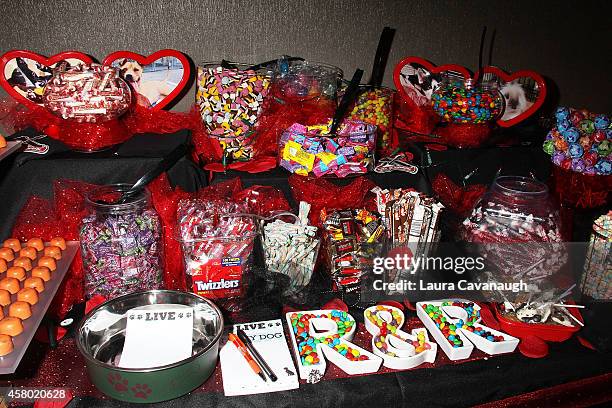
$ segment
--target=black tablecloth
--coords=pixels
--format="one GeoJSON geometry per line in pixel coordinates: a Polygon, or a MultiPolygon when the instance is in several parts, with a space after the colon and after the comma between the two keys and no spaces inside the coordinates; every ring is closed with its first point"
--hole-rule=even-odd
{"type": "MultiPolygon", "coordinates": [[[[175,134],[161,135],[142,134],[136,136],[125,144],[95,153],[81,153],[69,151],[57,143],[50,143],[52,147],[48,154],[43,156],[27,153],[19,153],[3,160],[0,165],[0,238],[5,239],[9,237],[15,218],[30,196],[35,195],[45,198],[51,198],[53,193],[53,181],[60,179],[73,179],[95,184],[133,183],[160,161],[164,154],[168,153],[180,143],[189,143],[189,134],[186,130],[175,134]]],[[[168,173],[171,185],[179,185],[188,191],[194,191],[208,184],[206,174],[187,158],[182,158],[168,173]]],[[[31,136],[32,130],[22,132],[31,136]]]]}
{"type": "MultiPolygon", "coordinates": [[[[529,359],[517,353],[466,363],[452,364],[434,368],[326,381],[313,385],[302,385],[299,390],[250,396],[225,398],[222,394],[194,393],[173,401],[156,405],[162,407],[213,406],[284,406],[288,407],[351,406],[465,406],[499,399],[576,380],[610,372],[612,367],[609,329],[610,304],[598,304],[586,312],[587,327],[581,333],[600,350],[593,351],[581,346],[575,338],[561,344],[552,344],[550,356],[537,360],[529,359]]],[[[50,198],[53,181],[60,178],[76,179],[99,184],[134,181],[159,160],[172,144],[160,144],[158,149],[140,149],[145,139],[136,139],[126,146],[92,154],[57,151],[47,157],[29,158],[20,154],[0,163],[0,238],[8,237],[14,218],[31,193],[50,198]]],[[[470,182],[490,183],[501,166],[503,174],[527,174],[532,170],[536,177],[545,180],[549,173],[548,162],[538,146],[531,147],[493,148],[468,150],[426,151],[423,145],[413,145],[412,150],[424,167],[417,176],[398,172],[388,174],[372,174],[367,176],[383,187],[413,187],[426,192],[430,189],[428,182],[439,171],[443,171],[457,181],[478,167],[470,182]]],[[[278,187],[290,198],[286,172],[280,168],[272,171],[253,175],[233,172],[215,174],[212,181],[217,182],[240,175],[244,185],[262,184],[278,187]]],[[[194,190],[207,184],[208,175],[185,158],[178,162],[169,173],[171,182],[188,190],[194,190]]],[[[267,300],[252,306],[250,318],[257,320],[279,317],[280,304],[273,305],[267,300]]],[[[125,406],[117,401],[76,398],[69,407],[125,406]]],[[[324,302],[324,296],[320,293],[312,299],[324,302]]],[[[591,225],[594,215],[590,215],[584,224],[591,225]]],[[[332,182],[348,183],[349,179],[332,182]]],[[[183,140],[177,135],[176,142],[183,140]]]]}

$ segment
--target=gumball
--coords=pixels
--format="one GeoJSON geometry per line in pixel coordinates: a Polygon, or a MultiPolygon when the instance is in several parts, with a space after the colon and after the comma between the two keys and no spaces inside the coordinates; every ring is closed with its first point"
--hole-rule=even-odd
{"type": "Polygon", "coordinates": [[[560,151],[566,151],[568,147],[568,143],[563,139],[559,139],[554,142],[554,144],[556,149],[560,151]]]}
{"type": "Polygon", "coordinates": [[[583,160],[578,158],[573,158],[572,161],[571,169],[576,172],[580,172],[579,173],[583,172],[585,168],[585,164],[583,160]]]}
{"type": "Polygon", "coordinates": [[[545,138],[545,140],[553,140],[554,138],[554,134],[552,130],[549,132],[548,132],[545,138]]]}
{"type": "Polygon", "coordinates": [[[561,162],[560,167],[562,167],[562,168],[567,170],[571,169],[572,163],[572,159],[568,158],[566,158],[561,162]]]}
{"type": "Polygon", "coordinates": [[[543,149],[546,154],[551,155],[553,154],[555,149],[554,142],[551,140],[546,140],[543,145],[543,149]]]}
{"type": "Polygon", "coordinates": [[[598,145],[597,150],[598,154],[601,156],[606,156],[612,152],[612,143],[608,140],[604,140],[598,145]]]}
{"type": "Polygon", "coordinates": [[[580,131],[586,134],[590,134],[594,132],[595,130],[595,125],[593,121],[589,119],[585,119],[580,122],[578,127],[580,131]]]}
{"type": "Polygon", "coordinates": [[[563,134],[565,132],[572,127],[571,123],[567,120],[563,120],[558,122],[557,127],[558,131],[563,134]]]}
{"type": "Polygon", "coordinates": [[[588,166],[584,169],[583,174],[591,175],[595,175],[596,173],[596,171],[594,167],[592,166],[588,166]]]}
{"type": "Polygon", "coordinates": [[[584,153],[582,158],[586,165],[591,167],[595,165],[598,160],[598,154],[592,151],[588,151],[584,153]]]}
{"type": "Polygon", "coordinates": [[[605,131],[601,130],[597,130],[591,135],[590,136],[596,144],[597,143],[601,142],[604,140],[606,140],[606,135],[605,131]]]}
{"type": "Polygon", "coordinates": [[[581,112],[576,110],[573,110],[570,114],[570,121],[571,121],[573,125],[577,126],[581,121],[585,119],[585,115],[581,112]]]}
{"type": "Polygon", "coordinates": [[[570,115],[570,112],[568,108],[564,107],[558,107],[556,111],[556,116],[557,122],[568,119],[570,115]]]}
{"type": "Polygon", "coordinates": [[[569,150],[569,156],[572,158],[580,158],[583,154],[584,151],[582,147],[578,144],[571,144],[569,147],[568,152],[569,150]]]}
{"type": "Polygon", "coordinates": [[[562,133],[565,139],[570,143],[575,143],[578,139],[580,137],[580,133],[576,128],[572,127],[562,133]]]}
{"type": "Polygon", "coordinates": [[[612,139],[612,128],[611,130],[610,128],[605,130],[606,138],[608,139],[612,139]]]}
{"type": "Polygon", "coordinates": [[[591,139],[587,136],[582,136],[578,141],[578,142],[582,148],[586,151],[590,150],[592,143],[591,139]]]}
{"type": "Polygon", "coordinates": [[[558,166],[560,166],[564,159],[565,161],[566,156],[564,153],[557,151],[553,154],[552,159],[553,163],[558,166]]]}
{"type": "Polygon", "coordinates": [[[604,159],[597,162],[598,163],[594,166],[597,173],[604,175],[608,175],[612,174],[612,162],[608,161],[604,159]]]}
{"type": "Polygon", "coordinates": [[[603,130],[607,128],[610,124],[610,121],[606,115],[601,114],[596,116],[594,120],[594,124],[595,128],[599,130],[603,130]]]}

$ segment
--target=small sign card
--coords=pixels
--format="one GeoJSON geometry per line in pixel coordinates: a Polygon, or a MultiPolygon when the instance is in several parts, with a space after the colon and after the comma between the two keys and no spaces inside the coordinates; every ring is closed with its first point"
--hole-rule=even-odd
{"type": "Polygon", "coordinates": [[[251,368],[246,360],[232,342],[228,342],[221,350],[220,355],[224,392],[226,396],[245,395],[295,389],[299,387],[298,376],[284,334],[281,319],[240,324],[233,326],[232,330],[235,334],[238,328],[242,329],[251,340],[253,345],[279,379],[273,382],[269,378],[264,382],[251,368]]]}
{"type": "Polygon", "coordinates": [[[126,368],[149,368],[167,365],[186,359],[192,355],[193,313],[193,307],[175,304],[157,304],[144,306],[132,309],[127,312],[127,320],[125,341],[123,350],[120,360],[119,367],[126,368]]]}

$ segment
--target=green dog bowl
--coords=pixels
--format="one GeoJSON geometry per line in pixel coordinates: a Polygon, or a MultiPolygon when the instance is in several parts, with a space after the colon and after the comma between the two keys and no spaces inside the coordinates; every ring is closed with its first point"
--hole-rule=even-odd
{"type": "Polygon", "coordinates": [[[191,293],[163,290],[153,290],[144,292],[138,292],[115,298],[98,306],[87,315],[78,330],[77,345],[85,360],[90,379],[101,392],[117,400],[136,403],[151,403],[169,400],[179,397],[197,388],[209,378],[216,366],[221,335],[223,331],[223,318],[219,309],[209,300],[191,293]],[[184,360],[168,365],[150,368],[121,368],[116,366],[119,360],[125,340],[126,318],[127,311],[133,308],[153,304],[178,304],[192,307],[194,311],[193,342],[192,356],[184,360]]]}

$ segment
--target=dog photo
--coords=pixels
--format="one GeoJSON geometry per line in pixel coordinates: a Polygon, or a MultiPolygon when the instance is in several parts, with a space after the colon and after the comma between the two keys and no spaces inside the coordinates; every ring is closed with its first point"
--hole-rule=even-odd
{"type": "Polygon", "coordinates": [[[175,57],[163,57],[147,65],[143,65],[132,59],[124,58],[113,63],[112,66],[118,69],[121,77],[130,85],[135,93],[138,104],[147,107],[153,107],[159,103],[173,91],[179,84],[183,76],[184,68],[180,60],[175,57]]]}
{"type": "Polygon", "coordinates": [[[424,67],[416,63],[410,63],[412,64],[407,64],[401,69],[400,76],[400,82],[406,93],[418,106],[424,106],[430,104],[433,91],[436,89],[441,80],[440,75],[438,74],[433,74],[424,67]]]}
{"type": "Polygon", "coordinates": [[[514,118],[526,111],[532,106],[538,97],[540,91],[538,83],[532,78],[528,77],[523,77],[515,79],[509,82],[506,82],[497,77],[494,73],[486,73],[483,78],[483,82],[497,82],[499,85],[499,89],[503,96],[505,101],[505,108],[501,120],[509,120],[514,118]]]}
{"type": "Polygon", "coordinates": [[[60,61],[50,66],[43,65],[32,59],[21,57],[17,57],[7,62],[4,69],[4,76],[13,89],[20,94],[35,103],[42,104],[42,98],[46,84],[52,77],[54,68],[63,62],[67,62],[69,66],[75,66],[84,63],[77,59],[68,59],[64,61],[60,61]]]}

